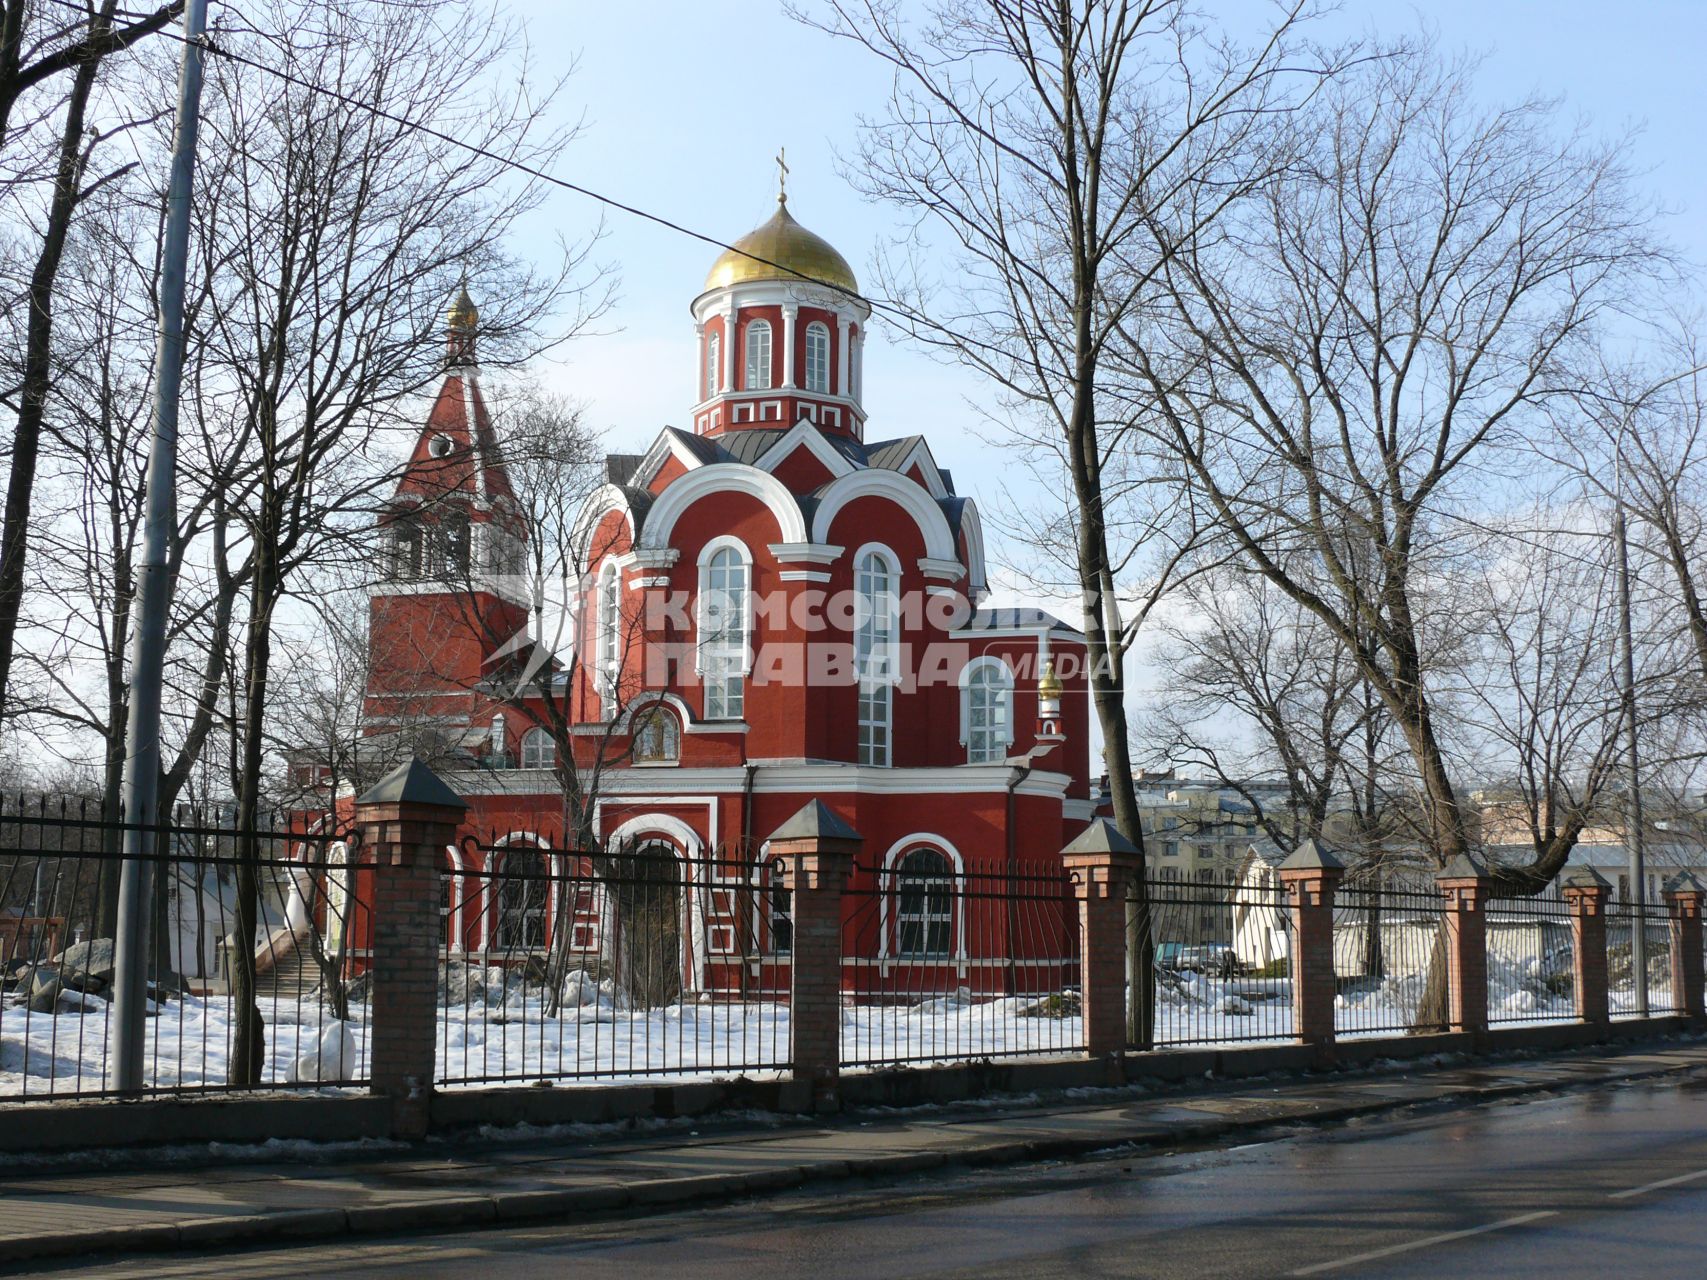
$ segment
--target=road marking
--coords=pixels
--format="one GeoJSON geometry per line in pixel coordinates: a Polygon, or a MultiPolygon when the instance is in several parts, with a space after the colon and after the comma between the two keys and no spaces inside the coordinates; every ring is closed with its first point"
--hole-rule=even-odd
{"type": "Polygon", "coordinates": [[[1707,1177],[1707,1170],[1701,1170],[1657,1181],[1640,1186],[1610,1193],[1609,1199],[1626,1199],[1652,1191],[1686,1183],[1707,1177]]]}
{"type": "Polygon", "coordinates": [[[1289,1273],[1294,1277],[1304,1277],[1454,1241],[1531,1222],[1554,1215],[1559,1211],[1550,1210],[1528,1213],[1472,1228],[1440,1234],[1414,1241],[1314,1265],[1289,1273]]]}

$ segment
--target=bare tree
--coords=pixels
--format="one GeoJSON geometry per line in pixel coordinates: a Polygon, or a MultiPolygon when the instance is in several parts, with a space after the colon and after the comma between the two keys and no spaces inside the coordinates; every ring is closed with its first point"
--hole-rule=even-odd
{"type": "MultiPolygon", "coordinates": [[[[506,161],[545,167],[565,139],[542,124],[550,99],[515,71],[516,37],[470,5],[411,3],[357,10],[328,2],[308,7],[269,4],[247,15],[269,37],[242,45],[289,80],[216,58],[205,104],[197,250],[211,292],[200,322],[206,353],[195,386],[204,453],[247,458],[247,483],[231,493],[247,581],[234,784],[240,833],[257,820],[268,753],[267,717],[276,613],[298,571],[322,559],[348,558],[372,530],[366,517],[390,477],[369,446],[439,371],[438,317],[465,270],[488,280],[495,300],[483,332],[489,354],[526,353],[551,315],[576,302],[586,248],[567,248],[559,267],[542,277],[506,254],[504,240],[539,199],[536,186],[513,181],[506,161]],[[474,152],[398,121],[430,125],[461,138],[474,152]],[[384,103],[386,117],[349,107],[348,103],[384,103]]],[[[253,953],[258,901],[253,838],[239,858],[233,980],[237,1018],[231,1076],[237,1083],[255,1080],[261,1064],[262,1026],[254,1008],[253,953]]]]}
{"type": "MultiPolygon", "coordinates": [[[[1444,65],[1427,49],[1386,57],[1329,84],[1317,101],[1284,123],[1296,162],[1210,235],[1193,219],[1154,220],[1146,257],[1166,256],[1156,312],[1122,330],[1121,361],[1146,383],[1152,433],[1172,449],[1250,568],[1320,619],[1350,654],[1404,739],[1421,786],[1427,847],[1440,865],[1472,849],[1473,835],[1438,722],[1438,675],[1461,641],[1444,587],[1478,554],[1485,535],[1468,511],[1500,502],[1501,468],[1536,467],[1528,438],[1547,428],[1540,405],[1572,388],[1599,321],[1659,258],[1646,230],[1646,211],[1628,191],[1620,148],[1556,133],[1551,106],[1535,101],[1486,112],[1470,106],[1469,67],[1444,65]]],[[[1498,870],[1506,888],[1533,893],[1562,867],[1581,827],[1569,818],[1536,846],[1532,861],[1498,870]]]]}
{"type": "MultiPolygon", "coordinates": [[[[1135,426],[1130,399],[1111,394],[1109,345],[1137,315],[1161,261],[1140,240],[1157,211],[1186,209],[1204,225],[1267,170],[1273,158],[1255,146],[1262,121],[1316,83],[1298,52],[1305,0],[1276,6],[1270,29],[1248,48],[1207,35],[1184,4],[1163,0],[1110,4],[1089,0],[937,0],[914,22],[894,0],[825,0],[814,24],[865,49],[893,70],[893,87],[882,118],[869,121],[850,177],[861,188],[935,226],[951,245],[942,282],[926,276],[917,258],[883,266],[882,283],[900,307],[910,336],[992,380],[1005,413],[1055,456],[1068,481],[1061,540],[1070,551],[1071,578],[1083,597],[1092,698],[1102,733],[1115,820],[1126,837],[1142,848],[1126,718],[1124,658],[1145,607],[1194,538],[1178,531],[1179,507],[1143,485],[1151,477],[1123,466],[1135,426]],[[1142,562],[1148,570],[1136,617],[1123,612],[1121,571],[1142,562]],[[1118,510],[1122,496],[1139,498],[1135,514],[1118,510]]],[[[1141,1045],[1151,1038],[1149,1001],[1138,998],[1133,1033],[1141,1045]]],[[[1149,947],[1140,947],[1139,987],[1148,989],[1149,947]]]]}

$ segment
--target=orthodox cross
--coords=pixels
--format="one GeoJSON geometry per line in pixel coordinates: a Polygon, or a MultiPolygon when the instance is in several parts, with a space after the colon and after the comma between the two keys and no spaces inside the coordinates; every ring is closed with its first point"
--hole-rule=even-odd
{"type": "Polygon", "coordinates": [[[779,148],[778,154],[775,158],[779,168],[779,203],[786,203],[786,179],[790,170],[785,161],[785,148],[779,148]]]}

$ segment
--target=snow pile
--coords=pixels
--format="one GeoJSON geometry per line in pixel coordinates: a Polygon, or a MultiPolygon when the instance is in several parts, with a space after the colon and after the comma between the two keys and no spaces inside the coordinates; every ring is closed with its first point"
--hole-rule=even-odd
{"type": "Polygon", "coordinates": [[[356,1040],[347,1023],[335,1020],[323,1029],[317,1042],[312,1042],[307,1050],[296,1057],[285,1079],[290,1083],[342,1082],[354,1078],[360,1069],[361,1057],[356,1040]]]}

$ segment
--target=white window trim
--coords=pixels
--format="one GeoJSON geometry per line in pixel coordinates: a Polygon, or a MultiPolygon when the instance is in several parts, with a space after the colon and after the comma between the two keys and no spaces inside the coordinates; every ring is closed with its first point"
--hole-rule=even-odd
{"type": "Polygon", "coordinates": [[[539,726],[534,726],[524,732],[518,745],[518,768],[553,768],[552,763],[538,764],[527,764],[528,746],[530,739],[537,743],[543,738],[545,745],[545,751],[548,758],[555,754],[555,745],[548,731],[539,726]]]}
{"type": "Polygon", "coordinates": [[[812,321],[806,326],[804,348],[805,388],[809,393],[826,395],[830,393],[832,343],[828,326],[821,321],[812,321]],[[820,382],[813,381],[812,344],[814,333],[822,335],[823,345],[822,377],[820,382]]]}
{"type": "Polygon", "coordinates": [[[720,333],[712,332],[707,339],[705,358],[706,368],[704,373],[705,391],[705,399],[709,400],[717,395],[720,389],[719,380],[721,350],[720,333]]]}
{"type": "Polygon", "coordinates": [[[903,855],[922,848],[943,854],[950,862],[953,875],[960,886],[965,886],[965,863],[958,849],[945,838],[930,832],[917,832],[896,841],[884,855],[879,886],[880,933],[878,958],[903,963],[927,963],[947,959],[961,965],[967,960],[964,913],[965,891],[956,892],[951,898],[951,949],[947,957],[900,957],[894,945],[898,922],[891,918],[898,895],[896,873],[899,861],[903,855]]]}
{"type": "Polygon", "coordinates": [[[758,318],[747,322],[744,329],[742,354],[744,376],[743,391],[760,391],[773,389],[774,367],[774,346],[771,325],[766,319],[758,318]],[[762,365],[759,370],[760,376],[755,376],[755,340],[763,337],[762,365]]]}
{"type": "MultiPolygon", "coordinates": [[[[706,651],[705,622],[703,606],[708,594],[713,559],[724,551],[733,551],[741,563],[744,577],[741,624],[742,642],[737,673],[744,684],[751,672],[754,652],[754,590],[753,556],[743,540],[731,535],[720,535],[709,540],[701,549],[697,562],[698,572],[695,602],[695,674],[702,676],[706,673],[706,651]]],[[[715,719],[710,715],[709,698],[706,698],[704,719],[708,723],[725,723],[724,719],[715,719]]],[[[745,715],[746,688],[742,688],[742,719],[745,715]]]]}
{"type": "Polygon", "coordinates": [[[621,620],[621,570],[615,558],[608,558],[601,564],[596,577],[596,605],[595,614],[596,636],[594,675],[596,691],[602,702],[614,704],[605,708],[607,721],[614,709],[622,655],[620,642],[621,620]],[[607,589],[614,584],[614,592],[607,589]]]}
{"type": "MultiPolygon", "coordinates": [[[[862,565],[868,557],[877,557],[883,561],[889,571],[892,605],[889,632],[889,646],[891,651],[890,678],[882,683],[888,686],[886,697],[885,744],[882,760],[858,761],[871,767],[892,767],[894,755],[895,710],[894,687],[899,681],[898,669],[901,642],[900,611],[902,572],[900,557],[884,543],[870,542],[858,547],[851,560],[856,605],[862,597],[859,583],[862,565]]],[[[856,756],[858,752],[858,731],[868,726],[875,727],[876,721],[868,721],[858,714],[856,705],[856,756]]],[[[856,618],[853,640],[855,660],[859,661],[859,624],[856,618]]],[[[864,699],[867,680],[861,675],[857,681],[858,697],[864,699]]]]}
{"type": "Polygon", "coordinates": [[[1000,673],[1007,702],[1003,736],[1000,745],[1011,747],[1014,741],[1014,727],[1015,681],[1013,672],[1004,660],[994,655],[983,655],[967,663],[959,677],[960,699],[960,744],[967,749],[969,763],[1001,763],[1001,758],[972,762],[970,741],[971,731],[970,720],[972,680],[977,671],[994,669],[1000,673]]]}

